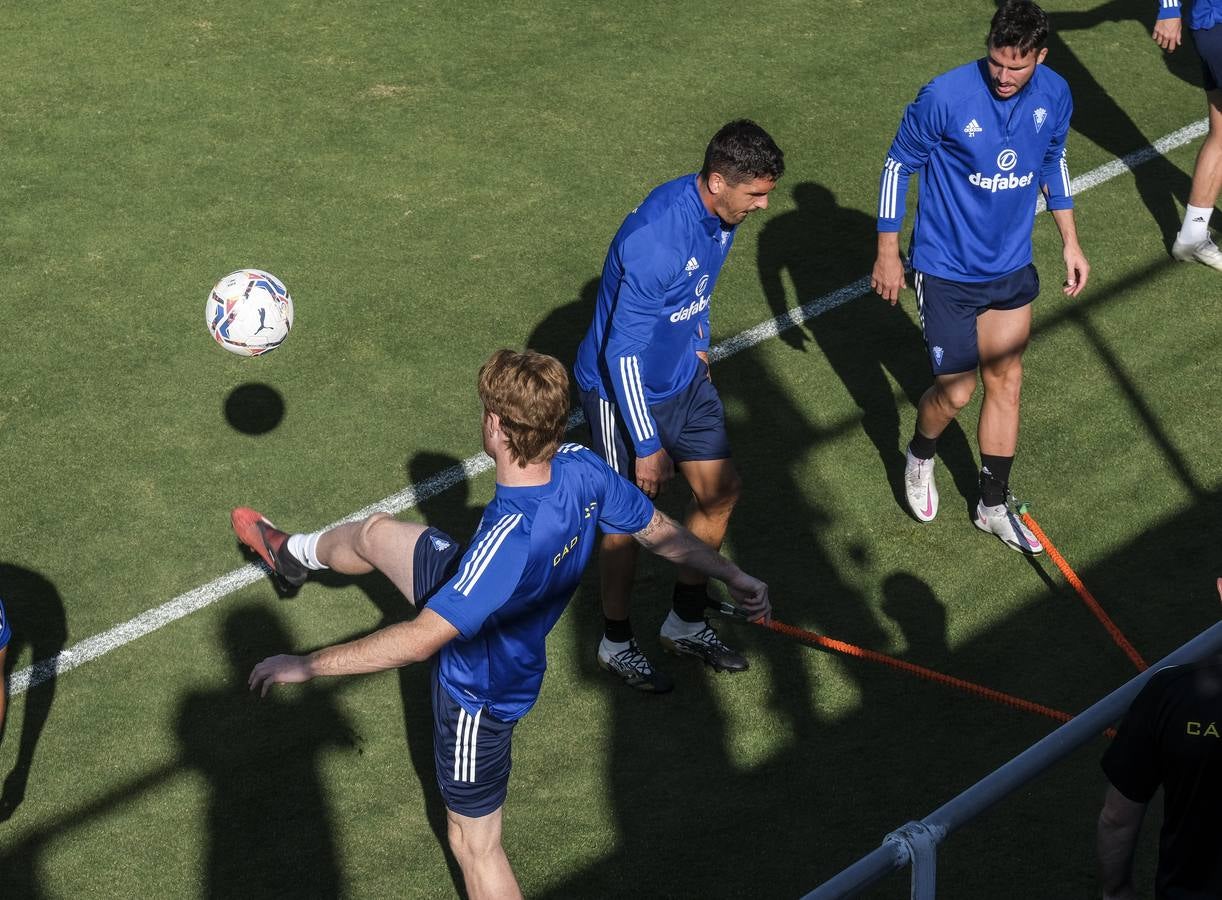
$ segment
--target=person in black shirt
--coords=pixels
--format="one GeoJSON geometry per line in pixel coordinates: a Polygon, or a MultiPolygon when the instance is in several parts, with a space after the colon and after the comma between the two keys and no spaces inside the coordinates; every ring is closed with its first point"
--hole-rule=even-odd
{"type": "Polygon", "coordinates": [[[1134,701],[1102,759],[1102,767],[1110,782],[1098,822],[1097,843],[1104,900],[1138,897],[1132,878],[1132,862],[1139,829],[1147,806],[1160,785],[1164,790],[1164,817],[1154,895],[1161,900],[1216,900],[1222,896],[1222,655],[1201,662],[1162,669],[1149,680],[1134,701]]]}

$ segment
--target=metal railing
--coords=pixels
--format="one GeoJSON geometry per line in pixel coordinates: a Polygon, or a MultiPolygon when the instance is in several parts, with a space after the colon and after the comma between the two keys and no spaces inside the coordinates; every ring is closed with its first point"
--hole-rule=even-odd
{"type": "Polygon", "coordinates": [[[932,900],[936,895],[936,849],[950,834],[1039,775],[1120,719],[1144,684],[1159,668],[1196,661],[1222,649],[1222,622],[1218,622],[997,769],[921,820],[909,823],[887,835],[881,846],[804,896],[803,900],[831,900],[855,895],[905,865],[912,865],[911,900],[932,900]]]}

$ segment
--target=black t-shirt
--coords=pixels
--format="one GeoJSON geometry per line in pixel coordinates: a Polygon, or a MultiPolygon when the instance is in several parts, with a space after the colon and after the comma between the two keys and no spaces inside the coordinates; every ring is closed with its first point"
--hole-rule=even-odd
{"type": "Polygon", "coordinates": [[[1156,673],[1137,696],[1102,759],[1102,768],[1113,785],[1131,801],[1147,804],[1161,784],[1164,789],[1164,817],[1155,892],[1159,900],[1215,900],[1222,897],[1222,660],[1215,659],[1195,664],[1169,667],[1156,673]]]}

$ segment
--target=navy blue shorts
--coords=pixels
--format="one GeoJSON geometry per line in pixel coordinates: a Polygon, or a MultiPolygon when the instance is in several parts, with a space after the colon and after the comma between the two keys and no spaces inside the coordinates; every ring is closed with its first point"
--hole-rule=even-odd
{"type": "Polygon", "coordinates": [[[422,609],[433,594],[453,576],[461,559],[462,547],[447,534],[430,526],[418,539],[413,555],[413,599],[417,609],[422,609]]]}
{"type": "Polygon", "coordinates": [[[11,628],[2,601],[0,601],[0,649],[6,648],[11,638],[11,628]]]}
{"type": "MultiPolygon", "coordinates": [[[[510,741],[514,723],[501,722],[482,710],[472,716],[457,703],[440,684],[435,662],[432,675],[432,705],[434,724],[434,749],[436,778],[447,808],[464,816],[479,817],[495,811],[504,803],[510,770],[510,741]]],[[[422,610],[430,597],[453,576],[461,559],[461,546],[443,531],[430,527],[418,539],[413,556],[413,588],[417,608],[422,610]]]]}
{"type": "Polygon", "coordinates": [[[914,285],[917,297],[919,315],[934,376],[974,371],[980,365],[976,323],[977,316],[988,310],[1010,310],[1020,308],[1032,302],[1038,294],[1040,287],[1038,275],[1033,264],[1005,276],[988,282],[957,282],[914,271],[914,285]]]}
{"type": "Polygon", "coordinates": [[[1207,29],[1197,30],[1192,30],[1191,34],[1199,57],[1201,61],[1204,85],[1206,91],[1216,90],[1222,82],[1222,24],[1207,29]]]}
{"type": "MultiPolygon", "coordinates": [[[[675,396],[648,407],[656,423],[660,443],[674,462],[728,459],[731,455],[722,402],[716,389],[707,376],[707,367],[701,362],[691,382],[675,396]]],[[[591,447],[615,470],[630,481],[635,481],[633,446],[627,432],[627,424],[619,413],[616,402],[602,399],[596,390],[580,391],[580,399],[591,433],[591,447]]]]}
{"type": "Polygon", "coordinates": [[[475,818],[489,814],[500,808],[505,800],[511,767],[511,740],[515,722],[501,722],[484,709],[472,715],[453,699],[440,683],[436,662],[432,674],[432,704],[434,723],[434,751],[437,782],[447,808],[460,815],[475,818]]]}

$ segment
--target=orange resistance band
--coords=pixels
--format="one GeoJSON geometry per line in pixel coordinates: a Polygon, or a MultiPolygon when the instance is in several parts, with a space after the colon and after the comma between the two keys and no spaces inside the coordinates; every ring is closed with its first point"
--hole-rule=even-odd
{"type": "Polygon", "coordinates": [[[1025,509],[1021,514],[1021,518],[1045,548],[1054,563],[1091,611],[1107,630],[1116,644],[1124,651],[1140,672],[1147,669],[1148,665],[1111,619],[1051,542],[1032,516],[1025,509]]]}
{"type": "MultiPolygon", "coordinates": [[[[926,680],[942,684],[989,699],[997,703],[1041,715],[1062,723],[1067,722],[1072,718],[1070,714],[974,683],[848,643],[820,635],[773,619],[770,623],[755,623],[777,632],[824,649],[884,664],[926,680]]],[[[1109,737],[1115,737],[1115,730],[1110,728],[1104,732],[1109,737]]]]}

